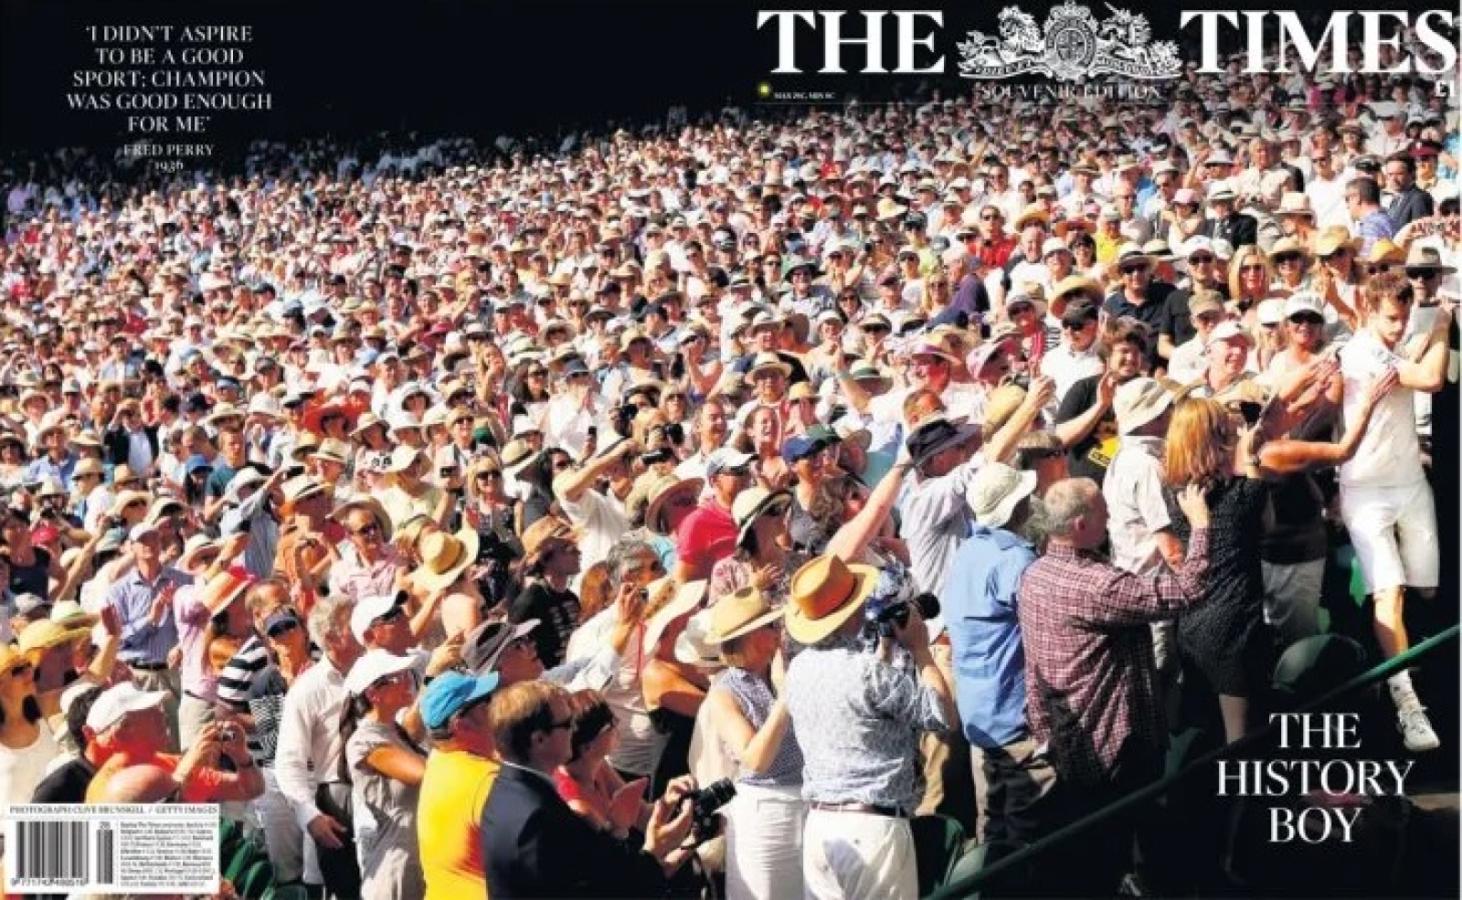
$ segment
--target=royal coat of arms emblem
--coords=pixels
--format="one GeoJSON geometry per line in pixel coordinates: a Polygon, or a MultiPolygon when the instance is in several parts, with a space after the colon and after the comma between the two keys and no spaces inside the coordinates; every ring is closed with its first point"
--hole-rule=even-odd
{"type": "Polygon", "coordinates": [[[1176,44],[1169,41],[1151,42],[1151,28],[1145,16],[1105,5],[1112,15],[1099,22],[1087,6],[1068,2],[1052,8],[1043,27],[1031,15],[1016,7],[1005,7],[998,16],[998,38],[973,30],[957,46],[961,56],[959,67],[961,77],[984,80],[1009,78],[1024,75],[1043,75],[1067,82],[1108,74],[1148,80],[1175,78],[1182,70],[1176,44]]]}

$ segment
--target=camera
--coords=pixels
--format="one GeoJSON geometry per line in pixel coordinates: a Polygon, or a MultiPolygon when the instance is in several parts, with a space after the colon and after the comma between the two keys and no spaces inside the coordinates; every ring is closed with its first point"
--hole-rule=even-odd
{"type": "Polygon", "coordinates": [[[735,787],[730,779],[722,778],[688,795],[682,802],[689,802],[692,806],[693,833],[698,841],[704,841],[716,835],[719,825],[717,812],[737,795],[735,787]]]}
{"type": "Polygon", "coordinates": [[[921,617],[925,620],[939,616],[941,609],[938,599],[933,593],[921,592],[907,599],[902,596],[895,597],[882,604],[870,604],[867,610],[868,619],[876,626],[880,636],[893,638],[896,625],[900,630],[908,625],[910,607],[919,611],[921,617]]]}

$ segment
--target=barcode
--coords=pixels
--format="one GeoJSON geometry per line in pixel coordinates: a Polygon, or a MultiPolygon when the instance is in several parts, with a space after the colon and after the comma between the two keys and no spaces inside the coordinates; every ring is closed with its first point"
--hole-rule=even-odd
{"type": "Polygon", "coordinates": [[[88,838],[88,823],[83,821],[22,822],[17,822],[16,881],[35,879],[56,886],[71,883],[86,884],[88,880],[87,860],[88,838]]]}
{"type": "Polygon", "coordinates": [[[107,823],[103,822],[99,826],[96,832],[97,841],[95,858],[96,862],[96,884],[113,884],[115,880],[114,871],[114,847],[115,833],[107,823]]]}

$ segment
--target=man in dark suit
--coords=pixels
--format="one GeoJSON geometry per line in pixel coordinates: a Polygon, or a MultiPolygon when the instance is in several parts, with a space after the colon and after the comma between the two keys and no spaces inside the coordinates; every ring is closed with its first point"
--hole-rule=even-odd
{"type": "Polygon", "coordinates": [[[1387,157],[1382,170],[1387,189],[1391,194],[1390,202],[1385,211],[1397,232],[1414,220],[1431,216],[1434,210],[1434,202],[1431,195],[1417,187],[1415,181],[1415,162],[1409,154],[1403,152],[1387,157]]]}
{"type": "Polygon", "coordinates": [[[157,427],[144,424],[140,406],[136,400],[129,399],[122,402],[112,420],[107,426],[103,437],[108,463],[113,466],[127,464],[145,478],[159,455],[157,427]]]}
{"type": "Polygon", "coordinates": [[[496,692],[487,713],[503,765],[482,810],[482,845],[488,896],[496,900],[518,897],[645,897],[696,892],[688,869],[675,876],[694,850],[685,843],[693,825],[689,795],[695,788],[689,776],[671,783],[664,797],[655,803],[645,835],[630,830],[621,836],[599,829],[573,811],[556,791],[551,773],[570,761],[573,718],[568,691],[550,683],[530,680],[496,692]]]}
{"type": "Polygon", "coordinates": [[[1207,200],[1210,216],[1200,227],[1198,233],[1216,240],[1226,240],[1236,251],[1240,246],[1257,244],[1258,224],[1254,217],[1238,211],[1236,207],[1236,197],[1232,186],[1225,182],[1218,182],[1211,186],[1207,200]]]}

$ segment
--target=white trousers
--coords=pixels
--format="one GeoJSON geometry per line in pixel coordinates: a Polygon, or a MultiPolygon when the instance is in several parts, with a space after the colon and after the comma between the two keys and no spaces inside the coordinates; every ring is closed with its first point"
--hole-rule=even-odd
{"type": "Polygon", "coordinates": [[[272,767],[265,767],[260,769],[265,781],[265,792],[253,801],[253,811],[264,837],[269,857],[274,868],[277,881],[281,883],[304,880],[317,884],[322,882],[314,856],[314,841],[307,840],[297,821],[292,805],[280,790],[272,767]]]}
{"type": "Polygon", "coordinates": [[[803,842],[804,897],[813,900],[917,900],[918,886],[915,849],[909,820],[864,813],[810,809],[807,814],[803,842]]]}
{"type": "Polygon", "coordinates": [[[803,868],[802,840],[806,809],[798,787],[775,788],[737,783],[737,796],[728,807],[726,831],[726,897],[730,900],[767,900],[802,896],[803,868]]]}

